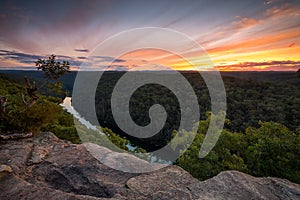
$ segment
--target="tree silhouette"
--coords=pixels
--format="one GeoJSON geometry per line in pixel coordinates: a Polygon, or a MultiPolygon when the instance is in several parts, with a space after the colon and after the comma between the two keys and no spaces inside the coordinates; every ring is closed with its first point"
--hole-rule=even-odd
{"type": "MultiPolygon", "coordinates": [[[[70,65],[68,61],[64,61],[60,62],[56,60],[56,56],[52,54],[53,55],[49,56],[47,60],[45,59],[38,59],[35,63],[37,67],[38,70],[42,70],[44,72],[46,79],[47,79],[45,83],[50,80],[56,80],[60,77],[66,73],[70,71],[70,65]]],[[[28,108],[32,107],[36,102],[38,98],[38,97],[35,93],[38,89],[35,82],[34,81],[32,85],[28,77],[24,77],[26,85],[27,93],[31,100],[28,103],[26,100],[24,94],[22,94],[22,98],[23,102],[27,107],[28,108]]],[[[55,83],[50,84],[50,87],[55,88],[62,85],[57,82],[55,83]]]]}
{"type": "Polygon", "coordinates": [[[51,55],[48,59],[49,60],[41,59],[37,59],[39,60],[35,62],[36,65],[38,70],[42,70],[45,74],[46,78],[52,80],[50,79],[54,79],[56,80],[61,76],[70,71],[70,65],[68,61],[62,61],[62,63],[58,61],[56,61],[56,57],[55,55],[51,55]]]}

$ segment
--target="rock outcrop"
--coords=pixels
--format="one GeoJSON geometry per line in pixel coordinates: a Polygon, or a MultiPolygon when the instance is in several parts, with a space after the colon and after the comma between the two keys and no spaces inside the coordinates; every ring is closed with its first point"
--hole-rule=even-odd
{"type": "MultiPolygon", "coordinates": [[[[57,139],[52,133],[41,133],[38,137],[19,140],[9,141],[2,142],[0,146],[0,199],[94,199],[202,199],[300,199],[300,186],[289,181],[276,178],[256,178],[240,172],[234,171],[226,171],[206,181],[199,181],[191,176],[190,174],[179,167],[175,166],[169,166],[159,170],[143,174],[135,174],[118,171],[110,168],[102,164],[90,154],[83,145],[77,145],[57,139]]],[[[139,159],[129,156],[126,159],[133,159],[131,163],[138,163],[139,159]]],[[[115,154],[114,156],[124,156],[121,154],[115,154]]]]}
{"type": "Polygon", "coordinates": [[[20,133],[12,133],[8,132],[6,133],[0,133],[0,140],[5,140],[18,139],[29,138],[33,136],[33,133],[32,132],[20,133]]]}

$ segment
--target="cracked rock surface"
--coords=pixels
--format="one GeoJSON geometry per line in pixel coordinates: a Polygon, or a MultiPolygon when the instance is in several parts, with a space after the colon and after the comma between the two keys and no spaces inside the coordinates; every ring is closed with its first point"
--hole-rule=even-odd
{"type": "MultiPolygon", "coordinates": [[[[29,138],[18,140],[5,141],[0,143],[0,199],[79,199],[179,199],[275,199],[300,199],[300,186],[283,179],[273,178],[269,177],[265,178],[258,178],[236,171],[225,171],[214,177],[205,181],[200,181],[194,178],[187,172],[176,166],[169,166],[156,171],[142,174],[135,174],[114,170],[102,164],[90,154],[82,144],[78,145],[63,141],[55,137],[53,133],[45,132],[34,138],[29,138]]],[[[103,147],[96,148],[103,148],[103,152],[111,154],[109,157],[124,159],[124,154],[111,152],[103,147]]],[[[132,156],[127,156],[128,162],[138,165],[144,162],[132,156]]]]}

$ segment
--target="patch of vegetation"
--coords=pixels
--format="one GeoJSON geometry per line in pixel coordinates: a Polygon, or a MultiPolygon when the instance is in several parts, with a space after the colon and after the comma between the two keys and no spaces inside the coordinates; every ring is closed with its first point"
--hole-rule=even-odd
{"type": "Polygon", "coordinates": [[[27,105],[24,104],[22,100],[21,94],[26,92],[26,88],[18,84],[13,82],[4,76],[2,74],[0,77],[0,95],[7,97],[7,103],[5,109],[5,113],[1,119],[1,128],[0,126],[2,132],[7,131],[16,131],[23,132],[30,131],[35,133],[39,131],[43,127],[49,124],[56,123],[59,115],[64,112],[58,105],[61,99],[52,97],[47,97],[40,95],[38,95],[39,98],[35,105],[28,109],[27,105]]]}
{"type": "MultiPolygon", "coordinates": [[[[259,127],[248,127],[245,131],[237,133],[224,129],[216,145],[210,153],[206,157],[199,159],[199,151],[203,142],[210,119],[199,121],[199,128],[196,137],[191,145],[175,163],[189,172],[195,177],[201,180],[205,180],[212,177],[225,170],[237,170],[256,176],[270,176],[288,179],[296,183],[300,183],[300,136],[299,132],[294,133],[282,124],[271,122],[259,122],[259,127]]],[[[188,133],[186,134],[182,134],[181,137],[187,137],[188,133]]]]}
{"type": "MultiPolygon", "coordinates": [[[[21,94],[26,92],[26,88],[5,75],[0,74],[0,94],[8,99],[5,109],[5,115],[1,117],[0,132],[32,132],[37,135],[41,131],[52,131],[59,139],[67,140],[77,144],[82,143],[82,140],[91,142],[112,148],[113,146],[107,146],[107,139],[120,148],[124,150],[129,150],[127,146],[130,142],[126,139],[119,136],[107,128],[102,128],[102,132],[106,135],[99,135],[99,132],[89,130],[83,125],[76,126],[83,131],[88,131],[90,134],[83,135],[81,139],[74,124],[74,119],[72,115],[68,113],[59,105],[62,101],[62,99],[57,97],[49,96],[48,97],[37,93],[38,98],[34,105],[29,108],[22,101],[21,94]]],[[[141,149],[137,149],[138,152],[145,152],[141,149]]]]}
{"type": "MultiPolygon", "coordinates": [[[[265,73],[264,76],[260,75],[256,75],[262,79],[268,76],[280,77],[277,82],[264,82],[238,78],[227,76],[223,77],[227,98],[227,117],[232,123],[226,124],[225,128],[232,132],[243,132],[248,126],[259,127],[258,121],[273,121],[283,124],[293,131],[300,127],[300,82],[296,77],[296,73],[292,74],[283,72],[282,75],[278,73],[273,74],[265,73]],[[284,77],[288,75],[288,79],[292,79],[292,84],[289,83],[284,77]]],[[[130,139],[136,140],[139,145],[151,151],[165,146],[170,140],[172,131],[178,129],[180,122],[180,109],[178,101],[175,95],[166,87],[156,84],[147,84],[137,89],[133,94],[130,100],[129,108],[132,119],[139,125],[144,126],[150,123],[150,119],[148,113],[150,107],[155,104],[159,104],[163,106],[168,114],[165,126],[155,137],[140,140],[135,138],[130,139]]],[[[102,76],[99,82],[96,95],[96,108],[98,120],[101,126],[110,128],[115,132],[123,136],[130,137],[120,129],[114,120],[111,109],[111,95],[116,84],[125,72],[105,72],[102,76]]],[[[205,83],[198,72],[182,72],[183,76],[189,81],[195,92],[198,98],[198,103],[200,107],[200,120],[206,120],[206,112],[211,111],[210,99],[209,92],[205,83]]],[[[165,72],[161,72],[162,78],[172,79],[172,75],[165,72]]],[[[150,72],[126,72],[133,73],[137,76],[141,73],[152,73],[150,72]]],[[[190,94],[186,94],[188,100],[190,94]]]]}

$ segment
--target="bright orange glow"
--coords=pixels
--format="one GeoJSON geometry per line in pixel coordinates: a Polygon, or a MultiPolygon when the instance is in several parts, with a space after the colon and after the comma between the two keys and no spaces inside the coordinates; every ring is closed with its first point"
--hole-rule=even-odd
{"type": "MultiPolygon", "coordinates": [[[[221,46],[209,48],[207,50],[207,54],[216,67],[218,69],[222,71],[241,71],[245,70],[248,71],[255,70],[253,71],[268,70],[295,70],[293,63],[300,62],[300,28],[278,33],[264,35],[260,37],[247,40],[243,40],[235,42],[228,42],[221,46]],[[251,62],[251,65],[245,65],[242,63],[248,63],[251,62]],[[279,61],[275,63],[275,65],[273,61],[279,61]],[[292,63],[286,61],[293,61],[292,63]]],[[[143,65],[151,63],[152,65],[161,66],[168,66],[178,70],[195,70],[195,66],[178,56],[166,51],[151,49],[135,51],[122,56],[121,59],[126,60],[126,64],[130,66],[132,70],[134,66],[143,65]]],[[[196,66],[201,70],[207,70],[207,68],[210,64],[206,57],[203,57],[203,52],[198,51],[187,53],[189,59],[191,59],[196,66]]]]}

